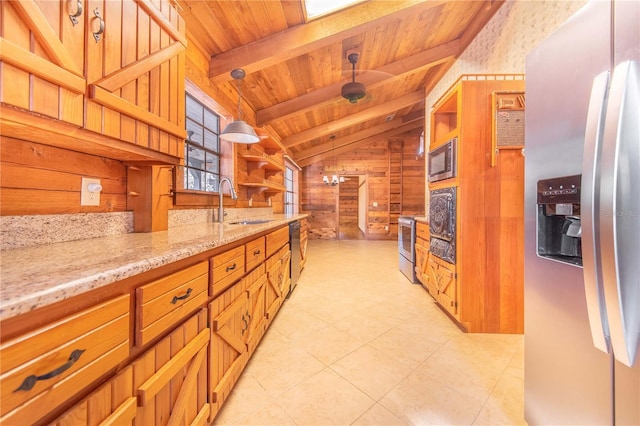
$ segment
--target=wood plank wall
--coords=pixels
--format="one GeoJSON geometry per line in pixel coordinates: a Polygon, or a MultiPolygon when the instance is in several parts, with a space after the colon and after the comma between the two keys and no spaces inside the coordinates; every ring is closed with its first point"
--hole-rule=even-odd
{"type": "MultiPolygon", "coordinates": [[[[389,168],[390,159],[388,141],[374,143],[362,148],[338,155],[323,162],[315,163],[303,168],[300,186],[301,212],[309,214],[308,227],[309,239],[336,239],[338,188],[322,183],[323,169],[328,166],[330,176],[334,167],[343,175],[356,174],[367,175],[368,202],[366,220],[367,239],[397,239],[397,229],[389,228],[389,187],[390,183],[389,168]],[[372,204],[377,202],[377,208],[372,204]]],[[[403,138],[403,149],[402,182],[403,191],[402,200],[403,205],[402,214],[424,214],[425,190],[424,159],[416,157],[420,135],[407,133],[403,138]]]]}
{"type": "Polygon", "coordinates": [[[11,138],[0,137],[0,215],[19,215],[109,212],[119,212],[126,211],[126,168],[122,162],[118,161],[11,138]],[[81,181],[82,177],[100,178],[103,188],[99,206],[80,206],[81,181]]]}

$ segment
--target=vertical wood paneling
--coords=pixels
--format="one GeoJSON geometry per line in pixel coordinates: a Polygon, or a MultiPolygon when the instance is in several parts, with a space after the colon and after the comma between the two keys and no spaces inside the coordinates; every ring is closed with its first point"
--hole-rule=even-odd
{"type": "MultiPolygon", "coordinates": [[[[104,75],[107,76],[117,71],[121,68],[121,50],[122,28],[119,24],[122,14],[122,3],[118,1],[107,1],[104,6],[105,8],[105,21],[110,23],[108,32],[102,42],[104,45],[104,75]],[[114,22],[112,26],[110,22],[114,22]]],[[[104,134],[111,136],[120,139],[121,123],[121,114],[108,108],[103,108],[104,130],[104,134]]]]}
{"type": "MultiPolygon", "coordinates": [[[[58,118],[59,113],[60,101],[58,86],[43,79],[36,76],[31,76],[32,86],[32,92],[31,107],[32,111],[52,117],[58,118]]],[[[60,23],[61,16],[60,11],[60,2],[54,1],[44,1],[37,5],[59,39],[60,23]]],[[[32,37],[33,51],[35,54],[43,58],[48,59],[48,55],[35,36],[32,37]]]]}
{"type": "MultiPolygon", "coordinates": [[[[137,57],[138,19],[137,20],[138,6],[133,2],[126,1],[122,3],[122,14],[120,22],[113,23],[116,25],[121,25],[122,29],[122,45],[121,60],[122,68],[136,61],[137,57]]],[[[132,118],[123,114],[121,117],[121,139],[133,143],[139,143],[136,139],[136,121],[132,118]]],[[[120,97],[136,105],[136,79],[123,85],[120,91],[120,97]]]]}
{"type": "MultiPolygon", "coordinates": [[[[85,52],[87,65],[86,70],[86,75],[87,83],[92,83],[99,80],[103,75],[103,65],[105,61],[105,55],[106,43],[109,47],[118,42],[115,37],[118,32],[117,28],[115,28],[113,37],[109,34],[117,23],[111,24],[114,19],[111,15],[112,8],[109,8],[109,16],[110,28],[105,37],[107,41],[104,40],[100,43],[95,43],[92,35],[87,34],[91,39],[86,41],[87,45],[85,52]]],[[[87,98],[85,101],[85,122],[84,127],[100,134],[103,130],[103,107],[87,98]]],[[[105,6],[103,0],[92,0],[85,6],[89,6],[84,13],[92,13],[97,9],[106,19],[105,12],[105,6]]],[[[119,132],[117,135],[110,130],[109,134],[119,137],[119,132]]],[[[106,2],[110,6],[114,6],[109,4],[113,2],[106,2]]],[[[88,17],[89,23],[92,18],[88,17]]]]}
{"type": "MultiPolygon", "coordinates": [[[[30,87],[29,74],[13,66],[3,62],[0,66],[0,81],[2,84],[2,90],[0,90],[0,101],[25,109],[29,109],[30,87]]],[[[10,2],[4,1],[0,3],[0,9],[2,12],[2,36],[13,43],[18,45],[26,50],[30,50],[30,39],[28,27],[20,25],[21,19],[16,13],[10,2]]]]}
{"type": "MultiPolygon", "coordinates": [[[[334,170],[343,175],[356,174],[367,174],[368,201],[367,212],[367,238],[376,239],[397,239],[397,229],[384,229],[390,225],[389,208],[390,184],[388,143],[386,141],[372,144],[337,156],[324,161],[315,163],[303,168],[300,190],[301,212],[309,214],[309,239],[335,239],[337,224],[336,205],[338,188],[322,184],[323,171],[330,176],[334,170]],[[375,201],[378,207],[372,206],[375,201]]],[[[400,176],[395,176],[412,188],[407,191],[411,195],[406,209],[402,198],[402,212],[409,214],[422,214],[424,210],[424,191],[425,185],[423,159],[416,159],[415,157],[409,161],[410,167],[406,171],[403,164],[400,176]]],[[[407,134],[393,140],[402,138],[408,141],[406,150],[402,154],[404,158],[411,149],[417,149],[418,136],[407,134]]]]}

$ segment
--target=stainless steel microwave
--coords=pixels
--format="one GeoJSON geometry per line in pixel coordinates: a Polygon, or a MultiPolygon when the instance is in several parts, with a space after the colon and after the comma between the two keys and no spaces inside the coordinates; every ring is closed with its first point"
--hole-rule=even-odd
{"type": "Polygon", "coordinates": [[[440,146],[430,151],[428,155],[428,176],[429,182],[434,182],[454,177],[456,176],[457,139],[458,138],[452,138],[440,146]]]}

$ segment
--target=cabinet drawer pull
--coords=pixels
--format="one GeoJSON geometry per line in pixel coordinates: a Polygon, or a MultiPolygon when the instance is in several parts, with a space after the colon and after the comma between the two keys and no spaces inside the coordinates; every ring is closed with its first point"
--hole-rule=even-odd
{"type": "Polygon", "coordinates": [[[183,300],[188,298],[192,292],[192,288],[188,288],[187,292],[182,296],[174,296],[171,302],[172,304],[176,304],[179,300],[183,300]]]}
{"type": "Polygon", "coordinates": [[[69,6],[69,17],[71,21],[73,26],[75,26],[78,22],[77,18],[82,14],[83,10],[83,6],[81,0],[69,0],[68,4],[69,6]]]}
{"type": "Polygon", "coordinates": [[[227,266],[226,268],[226,272],[228,272],[236,269],[237,265],[235,262],[232,266],[227,266]]]}
{"type": "Polygon", "coordinates": [[[257,249],[259,250],[255,250],[253,253],[255,257],[256,256],[260,254],[261,252],[261,250],[257,249]]]}
{"type": "Polygon", "coordinates": [[[43,380],[47,380],[55,377],[63,373],[71,367],[75,362],[79,360],[80,356],[85,352],[85,350],[75,349],[70,355],[67,362],[61,366],[43,375],[39,376],[35,375],[31,375],[25,378],[21,385],[16,389],[12,392],[23,391],[28,391],[32,389],[38,381],[43,380]]]}
{"type": "Polygon", "coordinates": [[[100,11],[97,7],[94,11],[95,18],[92,22],[93,35],[96,42],[96,43],[100,42],[101,38],[101,36],[104,32],[105,26],[104,20],[101,17],[100,11]],[[93,23],[97,20],[98,22],[98,28],[95,28],[95,24],[93,23]]]}

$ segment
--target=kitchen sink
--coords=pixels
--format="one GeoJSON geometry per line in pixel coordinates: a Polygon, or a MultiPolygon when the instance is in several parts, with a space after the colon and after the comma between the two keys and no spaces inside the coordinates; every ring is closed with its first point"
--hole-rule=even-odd
{"type": "Polygon", "coordinates": [[[267,219],[259,219],[257,220],[247,220],[232,222],[230,222],[230,224],[235,225],[246,225],[259,224],[271,222],[273,220],[267,219]]]}

